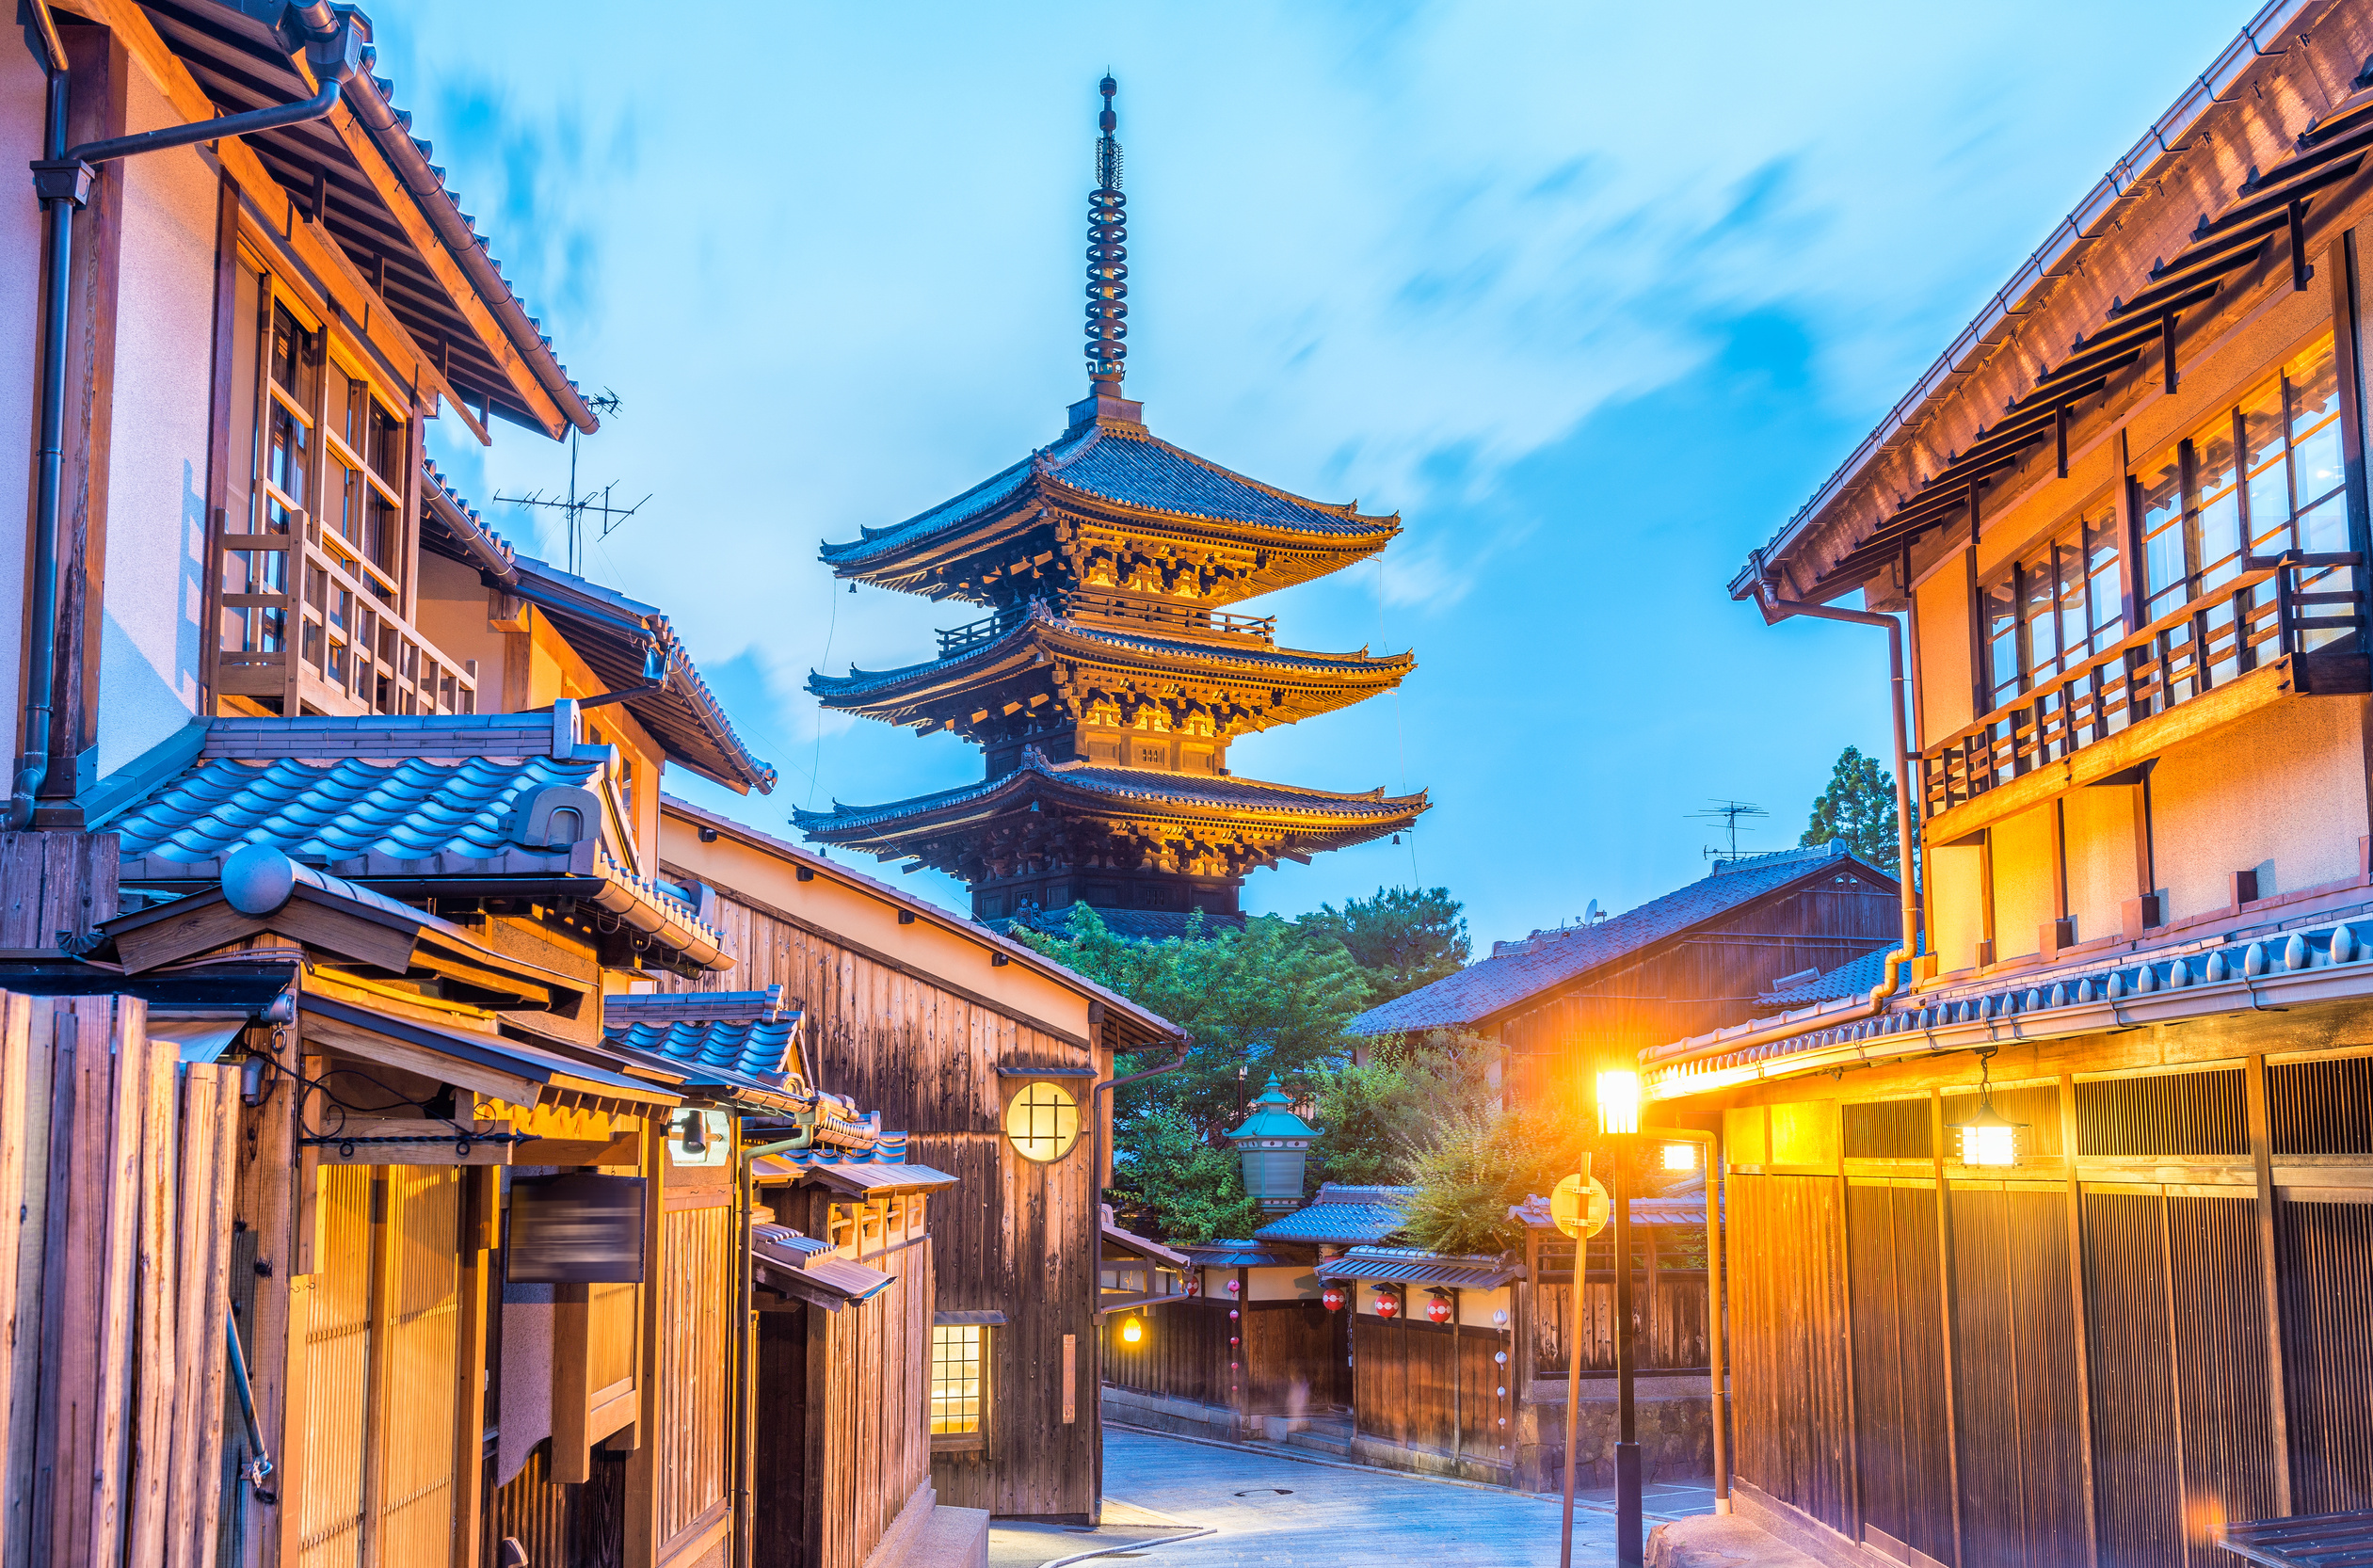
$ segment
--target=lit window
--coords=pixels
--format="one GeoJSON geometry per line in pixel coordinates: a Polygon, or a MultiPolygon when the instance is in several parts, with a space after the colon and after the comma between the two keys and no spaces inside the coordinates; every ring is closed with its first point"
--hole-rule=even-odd
{"type": "Polygon", "coordinates": [[[1017,1096],[1006,1113],[1006,1130],[1017,1150],[1029,1159],[1043,1162],[1060,1160],[1076,1143],[1079,1121],[1077,1103],[1066,1090],[1055,1083],[1040,1082],[1029,1085],[1017,1096]]]}
{"type": "Polygon", "coordinates": [[[977,1325],[936,1325],[933,1330],[929,1416],[929,1432],[933,1436],[980,1433],[983,1430],[985,1403],[985,1329],[977,1325]]]}

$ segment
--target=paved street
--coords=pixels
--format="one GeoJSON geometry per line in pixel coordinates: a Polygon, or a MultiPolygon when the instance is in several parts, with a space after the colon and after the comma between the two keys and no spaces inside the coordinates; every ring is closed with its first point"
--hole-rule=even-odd
{"type": "MultiPolygon", "coordinates": [[[[1237,1565],[1291,1564],[1298,1568],[1367,1568],[1389,1560],[1455,1563],[1470,1568],[1531,1568],[1558,1561],[1558,1512],[1556,1500],[1344,1466],[1307,1464],[1264,1445],[1225,1448],[1110,1427],[1106,1428],[1106,1525],[1097,1532],[997,1526],[991,1533],[993,1568],[1022,1568],[1108,1546],[1122,1550],[1092,1561],[1134,1562],[1157,1568],[1233,1568],[1237,1565]],[[1134,1545],[1205,1526],[1216,1533],[1167,1545],[1134,1545]]],[[[1611,1519],[1604,1512],[1577,1510],[1577,1560],[1595,1565],[1612,1562],[1611,1519]]]]}

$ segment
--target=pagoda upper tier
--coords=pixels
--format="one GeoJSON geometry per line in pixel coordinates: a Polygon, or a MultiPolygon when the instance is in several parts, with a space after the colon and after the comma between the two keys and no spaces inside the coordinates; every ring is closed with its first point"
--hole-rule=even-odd
{"type": "Polygon", "coordinates": [[[1112,395],[1093,395],[1072,408],[1072,422],[1059,440],[979,485],[905,521],[822,550],[836,576],[904,592],[1002,607],[1072,589],[1132,592],[1210,606],[1229,604],[1339,570],[1383,550],[1401,531],[1399,517],[1363,515],[1356,505],[1322,504],[1247,478],[1162,440],[1144,428],[1140,403],[1112,395]]]}
{"type": "Polygon", "coordinates": [[[1414,667],[1414,654],[1324,653],[1278,648],[1273,623],[1110,594],[1079,592],[1035,599],[940,636],[940,658],[894,670],[811,676],[808,686],[826,707],[914,728],[925,735],[944,728],[986,748],[989,776],[1017,767],[1022,744],[1034,744],[1053,761],[1082,760],[1196,773],[1224,773],[1226,747],[1236,737],[1326,712],[1392,688],[1414,667]]]}

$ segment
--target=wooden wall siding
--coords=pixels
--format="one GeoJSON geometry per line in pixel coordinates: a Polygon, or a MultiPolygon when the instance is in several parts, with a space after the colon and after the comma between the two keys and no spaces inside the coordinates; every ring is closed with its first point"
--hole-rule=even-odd
{"type": "Polygon", "coordinates": [[[2084,1202],[2093,1377],[2094,1442],[2103,1562],[2175,1565],[2237,1564],[2238,1560],[2203,1544],[2200,1536],[2216,1519],[2254,1519],[2276,1512],[2264,1317],[2256,1276],[2254,1213],[2251,1200],[2088,1191],[2084,1202]]]}
{"type": "Polygon", "coordinates": [[[1132,1347],[1118,1337],[1127,1314],[1113,1314],[1104,1324],[1103,1379],[1117,1387],[1185,1400],[1221,1405],[1230,1403],[1228,1368],[1230,1329],[1227,1304],[1198,1297],[1170,1302],[1143,1313],[1144,1337],[1132,1347]]]}
{"type": "MultiPolygon", "coordinates": [[[[2059,1086],[2044,1084],[1993,1090],[1991,1097],[1996,1114],[2020,1127],[2018,1137],[2022,1160],[2058,1160],[2063,1153],[2064,1140],[2059,1086]]],[[[1944,1146],[1940,1151],[1948,1164],[1957,1164],[1961,1149],[1953,1128],[1980,1110],[1981,1096],[1977,1091],[1946,1093],[1941,1096],[1944,1146]]]]}
{"type": "Polygon", "coordinates": [[[1930,1160],[1932,1154],[1932,1123],[1930,1101],[1924,1096],[1917,1098],[1845,1105],[1841,1108],[1843,1154],[1848,1158],[1930,1160]]]}
{"type": "Polygon", "coordinates": [[[1462,1455],[1485,1462],[1511,1463],[1507,1431],[1496,1424],[1514,1408],[1495,1391],[1509,1384],[1495,1354],[1508,1348],[1509,1336],[1501,1331],[1461,1325],[1454,1342],[1451,1326],[1360,1314],[1352,1324],[1353,1410],[1358,1434],[1450,1453],[1455,1431],[1462,1455]],[[1457,1354],[1460,1384],[1453,1399],[1452,1353],[1457,1354]]]}
{"type": "Polygon", "coordinates": [[[1499,1036],[1511,1049],[1520,1096],[1552,1100],[1572,1096],[1580,1057],[1621,1054],[1742,1021],[1754,1013],[1754,999],[1774,980],[1808,968],[1830,969],[1900,936],[1900,904],[1892,891],[1866,884],[1856,888],[1818,886],[1740,910],[1720,923],[1647,952],[1636,960],[1504,1019],[1499,1036]]]}
{"type": "MultiPolygon", "coordinates": [[[[802,1568],[860,1568],[933,1468],[925,1427],[934,1290],[933,1247],[926,1241],[892,1254],[881,1264],[895,1276],[891,1285],[861,1305],[837,1312],[805,1311],[805,1347],[794,1356],[776,1351],[778,1371],[800,1363],[806,1382],[804,1452],[795,1467],[804,1483],[804,1502],[793,1516],[803,1523],[809,1556],[802,1558],[759,1552],[758,1562],[796,1563],[802,1568]]],[[[761,1513],[759,1530],[782,1532],[783,1526],[761,1513]]],[[[762,1419],[780,1419],[771,1409],[762,1419]]]]}
{"type": "Polygon", "coordinates": [[[755,1433],[751,1512],[753,1568],[806,1568],[806,1514],[808,1423],[807,1356],[810,1329],[807,1304],[794,1301],[757,1314],[755,1404],[759,1414],[755,1433]]]}
{"type": "Polygon", "coordinates": [[[1728,1181],[1733,1257],[1740,1263],[1730,1282],[1736,1474],[1766,1494],[1850,1536],[1857,1533],[1849,1435],[1845,1308],[1837,1181],[1830,1177],[1732,1175],[1728,1181]]]}
{"type": "Polygon", "coordinates": [[[2359,1057],[2269,1064],[2266,1071],[2273,1154],[2373,1155],[2373,1057],[2359,1057]]]}
{"type": "Polygon", "coordinates": [[[0,833],[0,948],[48,949],[56,947],[58,931],[69,931],[78,937],[88,936],[94,924],[113,918],[118,911],[120,842],[119,834],[23,833],[0,833]]]}
{"type": "Polygon", "coordinates": [[[2238,1157],[2250,1154],[2243,1071],[2235,1068],[2077,1081],[2075,1097],[2080,1157],[2182,1156],[2190,1155],[2238,1157]]]}
{"type": "Polygon", "coordinates": [[[670,1211],[665,1218],[654,1287],[660,1293],[656,1431],[644,1439],[657,1445],[656,1533],[663,1561],[669,1546],[725,1501],[730,1438],[732,1293],[736,1232],[731,1207],[670,1211]]]}
{"type": "Polygon", "coordinates": [[[2086,1568],[2090,1562],[2078,1406],[2071,1394],[2078,1374],[2069,1258],[2067,1199],[2063,1192],[1957,1186],[1951,1193],[1956,1312],[1955,1409],[1961,1442],[1959,1477],[1964,1558],[1969,1564],[2019,1564],[2026,1568],[2086,1568]]]}
{"type": "Polygon", "coordinates": [[[988,1333],[992,1402],[984,1453],[935,1455],[931,1471],[942,1502],[1006,1514],[1087,1515],[1098,1505],[1099,1401],[1080,1399],[1072,1423],[1062,1422],[1062,1339],[1076,1338],[1080,1387],[1097,1384],[1095,1304],[1100,1233],[1094,1128],[1084,1120],[1079,1143],[1064,1160],[1042,1166],[1012,1152],[1002,1132],[998,1065],[1101,1067],[1093,1052],[729,897],[717,900],[713,916],[736,966],[697,984],[663,976],[664,989],[744,989],[780,984],[788,1001],[807,1012],[810,1057],[823,1085],[881,1113],[884,1127],[910,1131],[909,1159],[958,1176],[960,1185],[934,1206],[932,1231],[938,1309],[1002,1311],[1009,1320],[988,1333]]]}
{"type": "Polygon", "coordinates": [[[1864,1524],[1943,1563],[1957,1563],[1952,1478],[1952,1435],[1947,1400],[1936,1193],[1932,1189],[1849,1182],[1847,1192],[1847,1247],[1851,1309],[1854,1329],[1852,1360],[1857,1469],[1864,1524]]]}
{"type": "MultiPolygon", "coordinates": [[[[1645,1371],[1708,1367],[1707,1277],[1703,1270],[1659,1270],[1651,1302],[1650,1274],[1643,1269],[1635,1271],[1633,1297],[1635,1364],[1645,1371]]],[[[1531,1350],[1535,1378],[1565,1376],[1572,1296],[1570,1274],[1545,1274],[1532,1290],[1531,1350]]],[[[1590,1370],[1611,1370],[1615,1364],[1614,1281],[1604,1271],[1592,1271],[1583,1284],[1580,1337],[1583,1368],[1590,1370]]]]}
{"type": "Polygon", "coordinates": [[[2278,1266],[2286,1332],[2286,1393],[2293,1459],[2293,1508],[2301,1513],[2373,1509],[2373,1204],[2285,1202],[2277,1205],[2278,1266]]]}

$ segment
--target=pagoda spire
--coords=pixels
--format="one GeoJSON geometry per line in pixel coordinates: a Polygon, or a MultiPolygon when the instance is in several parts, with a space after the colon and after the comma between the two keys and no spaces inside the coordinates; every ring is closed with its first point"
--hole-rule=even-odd
{"type": "Polygon", "coordinates": [[[1125,368],[1127,326],[1126,199],[1122,191],[1122,152],[1114,135],[1117,121],[1113,104],[1117,83],[1107,73],[1098,86],[1104,103],[1098,117],[1099,137],[1097,146],[1097,187],[1090,196],[1085,355],[1091,380],[1091,397],[1120,397],[1125,368]]]}

